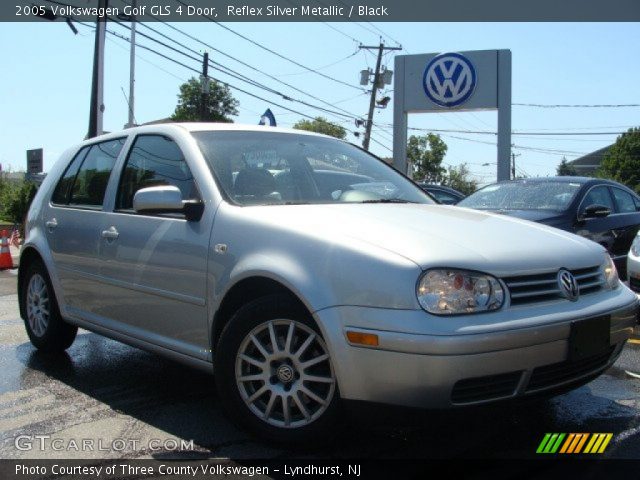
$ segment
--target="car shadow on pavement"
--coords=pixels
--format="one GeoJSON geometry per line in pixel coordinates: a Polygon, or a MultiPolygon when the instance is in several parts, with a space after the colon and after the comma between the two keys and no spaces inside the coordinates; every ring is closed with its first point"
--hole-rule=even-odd
{"type": "Polygon", "coordinates": [[[125,457],[188,458],[208,456],[239,458],[428,458],[482,457],[519,458],[533,457],[537,446],[546,432],[594,431],[612,431],[611,419],[638,424],[637,410],[593,394],[589,385],[555,399],[493,405],[444,411],[431,411],[354,403],[345,405],[344,420],[332,443],[322,446],[288,448],[260,441],[237,429],[224,415],[219,406],[212,376],[149,353],[91,333],[79,334],[68,354],[48,355],[37,351],[29,344],[18,345],[16,358],[22,367],[16,388],[33,390],[35,395],[54,395],[47,418],[28,427],[35,434],[63,431],[71,425],[83,424],[87,436],[135,437],[141,439],[161,433],[170,438],[194,440],[195,452],[148,451],[143,449],[126,453],[125,457]],[[593,412],[606,412],[591,418],[567,415],[574,408],[591,408],[593,412]],[[92,424],[103,425],[106,418],[115,427],[108,432],[92,430],[92,424]]]}

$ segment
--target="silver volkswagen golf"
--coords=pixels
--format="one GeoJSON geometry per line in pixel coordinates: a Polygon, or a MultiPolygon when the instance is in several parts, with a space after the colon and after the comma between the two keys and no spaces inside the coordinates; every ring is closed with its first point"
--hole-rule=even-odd
{"type": "Polygon", "coordinates": [[[41,187],[29,213],[19,272],[20,312],[33,345],[45,351],[60,351],[72,345],[78,326],[213,373],[224,409],[241,425],[266,438],[291,442],[324,437],[334,427],[342,400],[357,400],[426,408],[448,408],[551,393],[581,385],[605,371],[618,357],[636,321],[638,298],[619,281],[615,267],[602,246],[559,230],[513,218],[436,204],[414,184],[363,149],[329,137],[286,129],[193,123],[139,127],[85,141],[64,153],[41,187]]]}

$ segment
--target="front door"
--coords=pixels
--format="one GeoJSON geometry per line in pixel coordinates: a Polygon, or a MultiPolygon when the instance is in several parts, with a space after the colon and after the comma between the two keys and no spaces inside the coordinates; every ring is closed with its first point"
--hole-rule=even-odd
{"type": "Polygon", "coordinates": [[[206,301],[207,269],[207,253],[213,218],[210,204],[205,205],[205,212],[199,221],[187,221],[182,214],[139,214],[133,210],[133,196],[139,189],[159,185],[174,185],[180,189],[184,199],[199,199],[198,188],[182,151],[172,139],[163,135],[138,135],[134,141],[126,159],[120,178],[113,212],[105,213],[105,234],[101,241],[102,260],[101,275],[105,283],[102,295],[105,300],[103,316],[108,317],[109,327],[135,337],[189,356],[207,359],[209,345],[206,301]]]}

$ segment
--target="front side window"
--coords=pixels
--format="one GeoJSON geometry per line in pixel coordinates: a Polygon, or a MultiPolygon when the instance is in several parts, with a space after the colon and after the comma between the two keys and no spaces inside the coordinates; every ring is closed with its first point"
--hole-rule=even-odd
{"type": "Polygon", "coordinates": [[[589,206],[593,205],[597,205],[604,206],[610,209],[612,212],[615,211],[615,207],[611,198],[608,187],[604,186],[598,186],[591,189],[585,197],[581,205],[581,213],[589,206]]]}
{"type": "Polygon", "coordinates": [[[138,190],[149,187],[166,185],[175,186],[181,190],[183,200],[195,199],[199,197],[193,176],[185,160],[183,153],[174,141],[167,137],[159,135],[142,135],[137,137],[131,149],[125,165],[118,193],[116,208],[120,210],[131,210],[133,206],[133,197],[138,190]]]}
{"type": "Polygon", "coordinates": [[[192,133],[226,197],[234,203],[241,205],[257,205],[323,203],[387,203],[391,202],[434,203],[431,199],[408,179],[366,152],[348,143],[329,138],[298,134],[272,132],[266,131],[201,131],[192,133]]]}

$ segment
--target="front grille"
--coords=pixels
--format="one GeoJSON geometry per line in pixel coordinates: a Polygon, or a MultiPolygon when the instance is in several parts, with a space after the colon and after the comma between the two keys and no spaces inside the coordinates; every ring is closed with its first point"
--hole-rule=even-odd
{"type": "Polygon", "coordinates": [[[519,383],[522,373],[520,371],[503,374],[472,378],[461,380],[456,383],[453,388],[451,397],[452,403],[457,404],[471,403],[512,396],[519,383]]]}
{"type": "MultiPolygon", "coordinates": [[[[560,290],[557,279],[558,270],[541,274],[516,276],[503,279],[509,289],[512,305],[516,305],[540,302],[564,298],[560,290]]],[[[605,282],[603,274],[599,266],[570,270],[578,282],[580,296],[583,295],[596,292],[602,289],[605,282]]]]}
{"type": "Polygon", "coordinates": [[[640,279],[630,277],[629,281],[629,285],[632,290],[636,292],[640,293],[640,279]]]}
{"type": "Polygon", "coordinates": [[[609,350],[601,354],[597,355],[574,362],[566,361],[541,367],[535,368],[530,378],[526,391],[531,392],[556,386],[586,376],[599,370],[606,366],[612,354],[615,347],[611,347],[609,350]]]}

